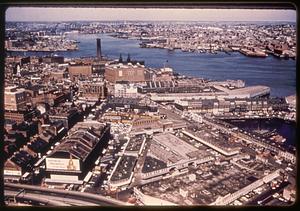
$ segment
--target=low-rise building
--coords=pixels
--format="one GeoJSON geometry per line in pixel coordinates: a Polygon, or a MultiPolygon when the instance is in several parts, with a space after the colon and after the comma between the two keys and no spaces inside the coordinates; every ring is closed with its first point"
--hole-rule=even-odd
{"type": "Polygon", "coordinates": [[[175,100],[175,107],[180,110],[185,111],[191,111],[203,113],[207,113],[208,112],[216,114],[220,114],[232,112],[243,112],[254,111],[252,112],[263,111],[265,112],[270,111],[285,110],[289,107],[283,100],[270,98],[236,98],[232,99],[207,99],[191,100],[193,99],[187,100],[175,100]]]}
{"type": "Polygon", "coordinates": [[[19,180],[23,174],[27,172],[31,172],[33,168],[33,165],[37,159],[37,157],[32,156],[30,153],[24,150],[20,150],[20,151],[16,153],[11,157],[4,163],[4,178],[5,180],[14,181],[19,181],[19,180]]]}
{"type": "Polygon", "coordinates": [[[114,96],[117,97],[134,98],[138,96],[138,90],[136,85],[135,84],[125,83],[115,83],[114,88],[114,96]]]}
{"type": "Polygon", "coordinates": [[[93,164],[98,157],[100,152],[107,146],[110,135],[110,126],[96,121],[87,121],[85,122],[80,122],[74,126],[74,127],[70,132],[69,130],[70,135],[62,141],[60,145],[56,146],[52,152],[46,159],[46,183],[82,183],[85,176],[90,171],[93,164]]]}
{"type": "Polygon", "coordinates": [[[4,115],[5,119],[5,120],[9,120],[14,121],[18,124],[23,123],[25,121],[31,121],[34,117],[38,116],[39,112],[37,109],[26,109],[28,110],[16,111],[5,111],[4,115]]]}
{"type": "Polygon", "coordinates": [[[18,88],[14,86],[10,86],[5,88],[4,98],[4,102],[5,110],[12,111],[16,111],[25,110],[26,108],[26,103],[28,102],[27,97],[25,91],[25,89],[18,89],[18,88]]]}
{"type": "Polygon", "coordinates": [[[107,90],[106,85],[104,81],[91,81],[88,80],[84,81],[79,81],[79,91],[81,95],[82,96],[80,97],[88,100],[97,101],[101,99],[105,99],[105,98],[107,95],[107,90]]]}
{"type": "Polygon", "coordinates": [[[108,99],[107,107],[111,108],[115,110],[130,110],[138,112],[142,112],[147,111],[152,112],[156,112],[158,109],[156,104],[149,100],[144,98],[130,98],[114,97],[116,98],[112,98],[108,99]]]}
{"type": "Polygon", "coordinates": [[[62,121],[64,125],[65,128],[69,129],[78,122],[82,120],[83,118],[82,112],[78,109],[74,107],[56,107],[52,109],[50,109],[48,114],[49,116],[49,120],[54,121],[62,121]]]}
{"type": "Polygon", "coordinates": [[[85,78],[92,75],[93,73],[92,65],[78,64],[70,64],[68,68],[69,75],[72,80],[80,78],[85,78]]]}

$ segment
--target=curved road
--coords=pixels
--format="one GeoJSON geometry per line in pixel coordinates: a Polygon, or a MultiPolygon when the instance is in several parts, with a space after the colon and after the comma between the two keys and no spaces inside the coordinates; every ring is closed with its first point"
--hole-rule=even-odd
{"type": "Polygon", "coordinates": [[[88,193],[83,192],[69,191],[56,189],[52,189],[36,186],[20,184],[9,183],[5,183],[5,193],[12,194],[20,192],[20,190],[25,190],[17,196],[19,198],[23,196],[26,197],[33,197],[36,202],[46,203],[48,200],[48,205],[53,205],[50,204],[55,201],[63,204],[59,205],[54,205],[52,206],[70,206],[68,205],[82,206],[128,206],[129,204],[115,199],[109,198],[99,195],[88,193]]]}
{"type": "Polygon", "coordinates": [[[34,202],[39,203],[50,206],[70,206],[69,204],[55,200],[56,199],[45,198],[41,198],[39,194],[26,193],[22,193],[17,196],[17,193],[18,195],[19,191],[6,191],[5,189],[4,195],[9,198],[14,199],[17,201],[30,201],[34,202]]]}

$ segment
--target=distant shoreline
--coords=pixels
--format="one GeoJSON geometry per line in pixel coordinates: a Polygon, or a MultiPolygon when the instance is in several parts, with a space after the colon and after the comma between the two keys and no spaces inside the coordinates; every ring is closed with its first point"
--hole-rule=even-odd
{"type": "Polygon", "coordinates": [[[210,23],[208,24],[217,23],[223,23],[246,24],[254,24],[256,23],[263,24],[261,23],[268,24],[294,24],[298,23],[295,21],[189,21],[171,20],[165,21],[161,20],[161,21],[141,20],[113,20],[115,21],[109,20],[111,21],[105,20],[76,20],[72,21],[6,21],[6,23],[39,23],[39,24],[43,23],[47,24],[52,23],[67,23],[80,22],[87,23],[91,22],[106,23],[125,23],[123,22],[132,23],[194,23],[192,24],[199,23],[210,23]]]}

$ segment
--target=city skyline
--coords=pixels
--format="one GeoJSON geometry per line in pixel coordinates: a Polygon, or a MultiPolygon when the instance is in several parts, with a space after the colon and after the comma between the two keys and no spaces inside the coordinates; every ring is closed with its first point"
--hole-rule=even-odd
{"type": "MultiPolygon", "coordinates": [[[[157,10],[156,17],[161,21],[129,21],[120,18],[154,18],[153,9],[149,9],[147,14],[138,15],[145,10],[138,9],[129,16],[130,9],[55,9],[38,9],[32,10],[24,8],[23,12],[9,9],[6,18],[23,17],[19,22],[6,21],[5,27],[4,50],[4,77],[3,171],[4,206],[219,206],[291,206],[297,201],[296,100],[297,23],[282,21],[287,11],[276,15],[269,11],[267,17],[273,17],[272,21],[264,19],[252,9],[252,16],[260,17],[259,22],[249,18],[243,10],[233,14],[235,21],[226,20],[226,10],[216,11],[223,18],[221,23],[213,19],[213,12],[210,21],[162,21],[162,15],[167,18],[165,11],[157,10]],[[56,21],[59,17],[74,18],[73,13],[86,16],[84,21],[56,21]],[[90,21],[87,16],[95,12],[106,20],[90,21]],[[107,20],[118,14],[118,21],[107,20]]],[[[204,16],[209,10],[176,10],[172,15],[183,18],[204,16]],[[187,11],[191,13],[176,16],[178,11],[187,11]]]]}
{"type": "Polygon", "coordinates": [[[277,22],[279,21],[296,22],[296,11],[294,10],[248,9],[145,9],[123,8],[57,8],[51,7],[47,8],[37,7],[36,8],[30,7],[26,7],[22,8],[18,7],[9,7],[6,12],[6,21],[27,21],[25,22],[36,21],[41,22],[46,21],[50,22],[55,21],[118,21],[185,21],[247,21],[245,22],[254,21],[272,21],[277,22]],[[172,10],[172,13],[168,13],[172,10]]]}

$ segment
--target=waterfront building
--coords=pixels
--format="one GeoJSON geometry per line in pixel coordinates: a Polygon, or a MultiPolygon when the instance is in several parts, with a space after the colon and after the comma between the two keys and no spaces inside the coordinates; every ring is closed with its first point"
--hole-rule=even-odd
{"type": "Polygon", "coordinates": [[[93,73],[98,73],[96,74],[104,75],[105,71],[105,64],[109,61],[103,60],[103,57],[102,60],[97,61],[93,61],[92,63],[92,67],[93,73]]]}
{"type": "Polygon", "coordinates": [[[175,92],[167,93],[155,93],[150,92],[151,99],[154,101],[171,101],[173,102],[177,100],[195,100],[212,99],[210,100],[219,99],[226,99],[224,100],[239,98],[239,99],[246,98],[257,98],[262,97],[269,96],[270,92],[270,88],[266,86],[251,86],[242,88],[238,88],[230,90],[230,89],[216,85],[215,86],[211,86],[204,88],[200,89],[203,91],[199,92],[188,92],[184,93],[180,92],[174,93],[175,92]]]}
{"type": "Polygon", "coordinates": [[[215,114],[220,114],[232,112],[246,112],[251,111],[258,112],[262,111],[262,112],[282,110],[286,110],[288,106],[284,101],[279,99],[257,98],[234,98],[230,99],[210,99],[188,100],[177,100],[174,104],[177,109],[184,111],[191,111],[205,113],[210,111],[215,114]]]}
{"type": "Polygon", "coordinates": [[[128,65],[123,64],[119,64],[109,65],[105,67],[105,79],[110,82],[115,83],[118,81],[138,82],[143,82],[151,80],[149,71],[142,65],[133,65],[129,63],[128,65]]]}
{"type": "Polygon", "coordinates": [[[138,92],[143,94],[150,93],[197,93],[201,92],[205,89],[205,85],[200,81],[202,80],[190,79],[178,79],[174,80],[170,78],[169,80],[165,80],[168,78],[162,77],[158,78],[156,73],[153,80],[151,81],[147,81],[145,84],[138,86],[138,92]]]}
{"type": "Polygon", "coordinates": [[[296,111],[296,95],[292,95],[285,98],[286,103],[289,105],[290,110],[295,111],[296,111]]]}
{"type": "Polygon", "coordinates": [[[34,56],[30,56],[30,63],[33,64],[38,64],[39,62],[39,57],[34,56]]]}

